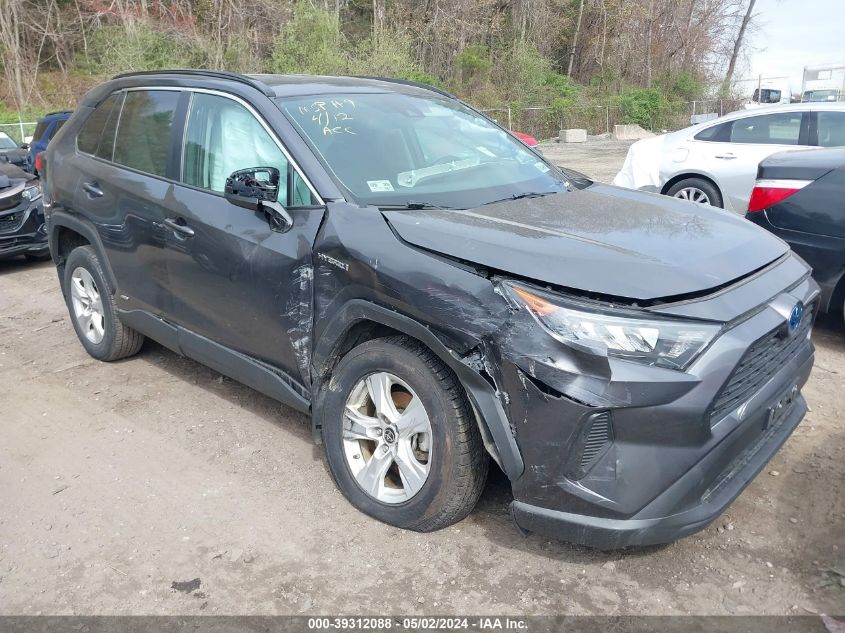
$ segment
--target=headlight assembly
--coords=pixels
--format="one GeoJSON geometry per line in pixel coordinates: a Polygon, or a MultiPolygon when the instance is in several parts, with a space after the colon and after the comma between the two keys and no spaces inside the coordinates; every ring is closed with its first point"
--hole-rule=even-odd
{"type": "Polygon", "coordinates": [[[23,198],[30,201],[34,201],[40,198],[42,194],[40,183],[35,183],[26,187],[22,193],[23,198]]]}
{"type": "Polygon", "coordinates": [[[558,340],[585,345],[600,353],[643,364],[681,370],[687,367],[709,344],[722,329],[719,325],[699,322],[652,318],[589,311],[583,306],[577,307],[566,305],[563,299],[552,294],[507,283],[503,284],[515,300],[528,309],[543,327],[558,340]]]}

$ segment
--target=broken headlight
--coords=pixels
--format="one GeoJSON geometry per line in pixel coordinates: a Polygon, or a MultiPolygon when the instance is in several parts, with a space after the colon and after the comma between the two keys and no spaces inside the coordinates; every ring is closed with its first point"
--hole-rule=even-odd
{"type": "Polygon", "coordinates": [[[648,365],[677,369],[684,369],[704,350],[720,331],[721,327],[715,324],[654,318],[643,318],[637,315],[617,314],[590,311],[587,306],[566,306],[561,298],[552,294],[511,284],[504,284],[510,293],[521,305],[525,306],[546,330],[557,339],[569,343],[576,343],[598,353],[648,365]]]}

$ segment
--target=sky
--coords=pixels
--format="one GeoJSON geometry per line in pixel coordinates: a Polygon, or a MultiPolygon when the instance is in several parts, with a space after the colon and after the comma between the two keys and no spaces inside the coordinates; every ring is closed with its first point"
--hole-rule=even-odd
{"type": "Polygon", "coordinates": [[[791,89],[796,94],[800,92],[802,76],[804,66],[831,63],[845,63],[845,0],[757,0],[755,7],[756,21],[755,31],[749,40],[748,59],[743,77],[775,77],[788,76],[791,89]]]}

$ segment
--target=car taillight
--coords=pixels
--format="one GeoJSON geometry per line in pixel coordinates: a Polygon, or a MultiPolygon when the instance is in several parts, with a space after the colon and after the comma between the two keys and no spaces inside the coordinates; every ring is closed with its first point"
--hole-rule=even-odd
{"type": "Polygon", "coordinates": [[[806,180],[778,179],[761,179],[756,181],[748,206],[748,213],[757,212],[774,206],[803,188],[814,181],[806,180]]]}
{"type": "Polygon", "coordinates": [[[35,168],[38,173],[43,176],[44,161],[43,152],[36,154],[35,161],[35,168]]]}

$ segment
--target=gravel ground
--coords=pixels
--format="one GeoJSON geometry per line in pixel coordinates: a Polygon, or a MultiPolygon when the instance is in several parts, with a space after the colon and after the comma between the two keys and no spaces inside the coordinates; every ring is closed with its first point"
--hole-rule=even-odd
{"type": "MultiPolygon", "coordinates": [[[[668,546],[604,553],[515,532],[508,517],[509,487],[502,473],[494,472],[477,509],[462,523],[431,535],[406,532],[377,523],[354,510],[334,488],[319,448],[312,445],[306,417],[149,341],[138,357],[109,365],[89,359],[74,336],[51,264],[0,261],[0,374],[4,385],[0,399],[0,614],[398,614],[402,613],[637,614],[793,614],[845,612],[845,587],[833,569],[845,570],[845,424],[845,331],[840,318],[822,317],[813,336],[818,347],[816,368],[805,392],[813,411],[764,472],[710,528],[668,546]]],[[[546,146],[548,156],[597,178],[608,180],[620,166],[627,144],[603,141],[583,146],[546,146]]]]}

